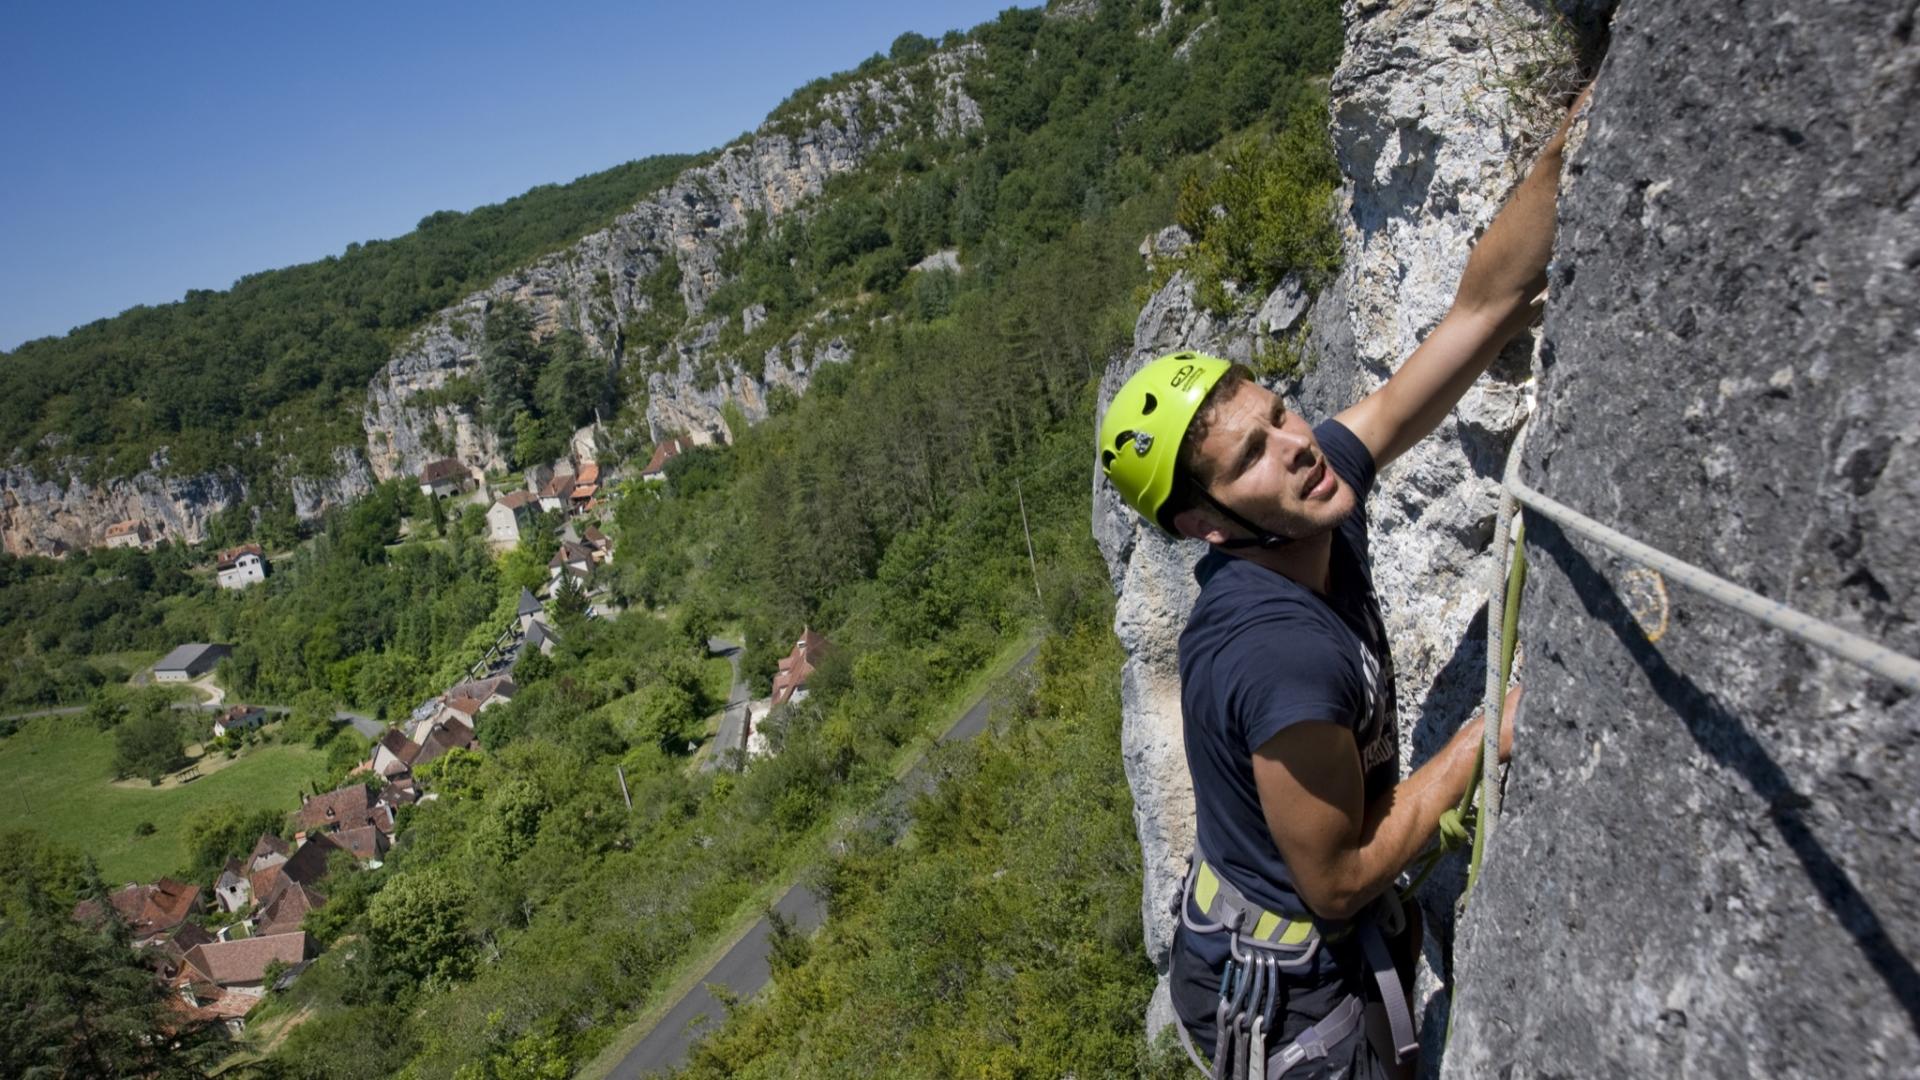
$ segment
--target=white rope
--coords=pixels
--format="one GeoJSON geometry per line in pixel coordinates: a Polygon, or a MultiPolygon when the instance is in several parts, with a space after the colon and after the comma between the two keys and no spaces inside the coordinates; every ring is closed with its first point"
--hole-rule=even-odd
{"type": "MultiPolygon", "coordinates": [[[[1525,435],[1524,428],[1508,458],[1503,487],[1509,497],[1563,526],[1655,570],[1687,588],[1763,622],[1806,643],[1900,685],[1910,692],[1920,692],[1920,660],[1914,659],[1732,583],[1627,536],[1531,488],[1519,478],[1525,435]]],[[[1504,515],[1495,527],[1498,534],[1505,534],[1504,515]]],[[[1488,717],[1499,715],[1490,701],[1488,717]]],[[[1489,620],[1495,617],[1498,608],[1489,609],[1489,620]]],[[[1504,562],[1504,552],[1495,561],[1504,562]]],[[[1497,801],[1486,805],[1497,809],[1497,801]]],[[[1498,664],[1497,654],[1490,659],[1498,664]]]]}

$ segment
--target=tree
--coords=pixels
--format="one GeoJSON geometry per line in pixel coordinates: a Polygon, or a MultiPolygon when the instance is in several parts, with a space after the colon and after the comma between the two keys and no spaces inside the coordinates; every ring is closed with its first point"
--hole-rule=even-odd
{"type": "Polygon", "coordinates": [[[170,1015],[166,992],[127,942],[125,927],[114,914],[105,888],[91,868],[77,872],[84,882],[78,896],[67,885],[77,874],[70,860],[23,833],[0,834],[0,1017],[6,1017],[0,1041],[0,1076],[189,1076],[208,1064],[206,1034],[190,1028],[169,1039],[151,1038],[170,1015]],[[101,920],[87,925],[69,917],[74,899],[89,899],[100,907],[101,920]]]}
{"type": "Polygon", "coordinates": [[[206,880],[216,876],[227,861],[247,854],[261,835],[278,833],[284,821],[283,812],[270,808],[250,808],[238,803],[228,803],[202,809],[187,824],[184,837],[192,863],[189,878],[206,880]]]}
{"type": "Polygon", "coordinates": [[[655,683],[640,693],[637,709],[637,733],[656,744],[664,753],[683,754],[700,721],[695,694],[680,685],[669,683],[655,683]]]}
{"type": "Polygon", "coordinates": [[[186,739],[180,721],[165,701],[154,697],[144,697],[133,709],[130,716],[115,729],[115,753],[114,766],[116,777],[142,776],[156,786],[165,775],[184,764],[186,739]]]}
{"type": "Polygon", "coordinates": [[[289,741],[319,748],[331,740],[339,728],[334,718],[335,710],[333,699],[323,690],[308,690],[296,695],[292,704],[292,710],[282,729],[282,736],[289,741]]]}
{"type": "Polygon", "coordinates": [[[436,867],[399,875],[388,882],[367,906],[368,933],[387,965],[418,981],[444,984],[463,980],[472,971],[473,943],[464,929],[464,914],[471,890],[446,872],[436,867]]]}

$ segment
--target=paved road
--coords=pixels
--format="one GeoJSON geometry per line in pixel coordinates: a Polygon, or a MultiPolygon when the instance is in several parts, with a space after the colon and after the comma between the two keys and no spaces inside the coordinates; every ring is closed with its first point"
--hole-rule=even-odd
{"type": "MultiPolygon", "coordinates": [[[[770,923],[763,917],[706,975],[699,986],[682,998],[620,1063],[609,1076],[614,1080],[633,1080],[683,1063],[693,1042],[723,1019],[726,1011],[708,990],[709,984],[721,985],[743,998],[758,992],[770,980],[770,923]]],[[[809,934],[825,920],[824,902],[803,885],[793,885],[773,906],[784,916],[793,920],[797,930],[809,934]]]]}
{"type": "MultiPolygon", "coordinates": [[[[350,723],[357,732],[370,739],[377,739],[385,729],[384,725],[371,716],[345,710],[337,710],[333,716],[337,723],[350,723]]],[[[68,716],[79,715],[87,711],[85,706],[73,706],[46,709],[9,716],[3,719],[28,719],[50,716],[68,716]]],[[[171,707],[178,710],[219,711],[225,706],[209,703],[177,702],[171,707]]],[[[269,714],[284,715],[291,713],[291,707],[283,705],[262,705],[262,709],[269,714]]]]}
{"type": "MultiPolygon", "coordinates": [[[[768,919],[762,918],[702,979],[701,985],[677,1002],[609,1074],[613,1080],[634,1080],[683,1063],[694,1040],[723,1018],[725,1012],[706,987],[717,983],[742,1000],[755,996],[770,980],[768,919]]],[[[775,903],[775,909],[795,921],[797,927],[809,933],[825,919],[822,901],[802,885],[794,885],[775,903]]],[[[984,730],[998,696],[988,693],[937,739],[942,743],[971,738],[984,730]]],[[[900,786],[907,790],[924,789],[932,780],[917,766],[900,786]]],[[[1025,671],[1037,656],[1037,645],[1022,656],[1008,672],[1009,677],[1025,671]]]]}
{"type": "Polygon", "coordinates": [[[732,668],[732,681],[726,706],[712,752],[706,756],[701,765],[702,771],[710,771],[728,759],[727,752],[736,749],[744,752],[748,706],[748,692],[740,673],[740,665],[743,649],[742,645],[717,638],[708,638],[707,647],[710,654],[728,658],[732,668]]]}

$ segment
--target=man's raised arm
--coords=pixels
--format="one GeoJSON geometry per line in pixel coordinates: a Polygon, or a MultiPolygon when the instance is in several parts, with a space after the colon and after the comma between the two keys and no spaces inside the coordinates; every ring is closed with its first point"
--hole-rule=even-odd
{"type": "Polygon", "coordinates": [[[1556,195],[1568,129],[1590,94],[1590,90],[1580,96],[1552,139],[1543,147],[1523,181],[1474,246],[1449,312],[1386,383],[1337,417],[1365,444],[1381,468],[1434,430],[1476,378],[1482,374],[1502,348],[1534,319],[1546,283],[1545,268],[1552,251],[1556,216],[1556,195]]]}

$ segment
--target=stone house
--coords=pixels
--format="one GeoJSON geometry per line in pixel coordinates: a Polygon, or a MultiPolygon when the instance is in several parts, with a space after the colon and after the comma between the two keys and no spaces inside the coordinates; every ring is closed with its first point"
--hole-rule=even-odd
{"type": "Polygon", "coordinates": [[[223,737],[228,734],[257,728],[264,723],[267,715],[262,707],[236,704],[218,715],[213,723],[212,732],[215,738],[223,737]]]}
{"type": "Polygon", "coordinates": [[[524,531],[539,508],[538,499],[530,493],[515,491],[500,497],[493,502],[486,513],[489,542],[500,545],[517,545],[520,541],[524,531]]]}
{"type": "Polygon", "coordinates": [[[221,588],[234,589],[245,588],[265,580],[268,570],[268,564],[259,545],[250,543],[221,552],[216,564],[217,583],[221,588]]]}
{"type": "Polygon", "coordinates": [[[154,541],[153,534],[144,522],[136,520],[125,520],[111,524],[106,528],[104,536],[104,546],[110,549],[119,548],[150,548],[154,541]]]}
{"type": "Polygon", "coordinates": [[[429,462],[422,469],[418,477],[420,489],[423,494],[437,498],[443,498],[474,489],[478,485],[470,469],[456,458],[443,458],[429,462]]]}

